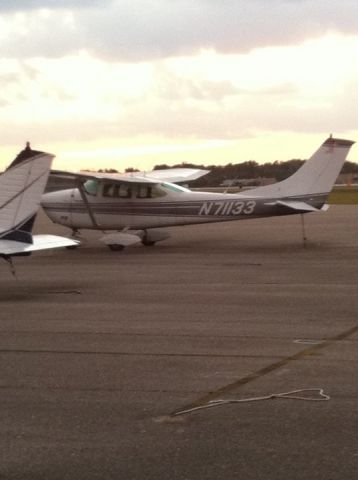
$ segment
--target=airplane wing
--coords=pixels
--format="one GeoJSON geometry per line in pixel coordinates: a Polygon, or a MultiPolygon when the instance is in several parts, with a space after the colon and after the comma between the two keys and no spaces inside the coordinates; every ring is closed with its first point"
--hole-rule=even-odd
{"type": "Polygon", "coordinates": [[[90,179],[96,179],[100,180],[107,179],[112,182],[131,183],[157,184],[163,182],[175,183],[192,181],[208,173],[209,170],[185,168],[172,168],[174,169],[155,170],[148,172],[134,172],[123,174],[115,174],[96,172],[70,172],[58,170],[51,170],[50,178],[56,179],[65,185],[76,181],[84,181],[90,179]]]}
{"type": "MultiPolygon", "coordinates": [[[[209,173],[209,170],[200,169],[184,168],[172,168],[170,169],[158,170],[154,170],[150,172],[144,172],[145,176],[160,181],[166,181],[172,183],[189,182],[197,179],[209,173]]],[[[137,173],[143,176],[143,173],[139,172],[137,173]]],[[[135,172],[133,175],[135,176],[135,172]]]]}
{"type": "Polygon", "coordinates": [[[0,255],[8,256],[22,254],[30,253],[34,251],[37,251],[55,248],[76,246],[80,243],[78,241],[55,235],[32,235],[33,243],[26,243],[18,241],[10,240],[6,240],[0,239],[0,255]]]}
{"type": "Polygon", "coordinates": [[[154,184],[161,183],[157,179],[149,178],[151,177],[141,176],[144,174],[139,172],[135,172],[130,174],[116,174],[96,172],[72,172],[56,170],[51,170],[50,179],[55,178],[60,179],[62,183],[69,182],[75,182],[77,181],[82,182],[91,179],[103,180],[106,179],[112,182],[139,183],[143,183],[154,184]]]}

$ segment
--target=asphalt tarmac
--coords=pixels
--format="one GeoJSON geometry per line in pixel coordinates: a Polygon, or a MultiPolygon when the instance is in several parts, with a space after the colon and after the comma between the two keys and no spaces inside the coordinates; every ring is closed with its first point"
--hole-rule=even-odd
{"type": "MultiPolygon", "coordinates": [[[[0,266],[0,440],[1,444],[0,479],[79,480],[132,480],[305,479],[346,480],[358,478],[358,391],[357,372],[358,350],[358,208],[354,206],[332,206],[328,212],[305,216],[307,243],[303,248],[300,216],[296,216],[170,229],[173,237],[153,247],[133,246],[122,252],[112,252],[98,242],[99,232],[84,232],[85,241],[79,250],[48,252],[14,260],[19,280],[13,278],[5,261],[0,266]],[[181,411],[211,405],[210,401],[221,399],[248,399],[313,388],[320,390],[296,393],[294,398],[273,398],[241,403],[221,404],[179,415],[181,411]]],[[[53,225],[41,214],[36,225],[37,232],[67,234],[67,230],[53,225]]]]}

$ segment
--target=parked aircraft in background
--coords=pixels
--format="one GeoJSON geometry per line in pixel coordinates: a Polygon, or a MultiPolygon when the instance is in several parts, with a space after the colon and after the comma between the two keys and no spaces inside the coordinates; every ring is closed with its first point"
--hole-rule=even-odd
{"type": "Polygon", "coordinates": [[[33,251],[63,247],[77,246],[79,242],[68,238],[52,235],[32,235],[32,230],[37,212],[40,206],[41,197],[45,188],[52,163],[53,155],[31,149],[28,143],[27,146],[16,158],[4,173],[0,177],[0,257],[12,264],[11,257],[16,256],[30,255],[33,251]]]}
{"type": "Polygon", "coordinates": [[[148,173],[138,172],[122,175],[94,173],[75,173],[56,171],[52,175],[69,180],[76,180],[78,187],[45,194],[42,199],[42,207],[53,222],[70,227],[74,233],[81,229],[92,229],[115,232],[106,234],[102,239],[112,250],[120,250],[125,246],[140,242],[148,246],[169,237],[168,233],[158,230],[162,227],[240,220],[273,216],[308,213],[326,209],[325,202],[331,190],[354,141],[333,138],[330,136],[320,147],[292,176],[280,182],[235,194],[199,192],[194,192],[175,183],[187,182],[207,173],[205,170],[181,169],[156,170],[148,173]]]}

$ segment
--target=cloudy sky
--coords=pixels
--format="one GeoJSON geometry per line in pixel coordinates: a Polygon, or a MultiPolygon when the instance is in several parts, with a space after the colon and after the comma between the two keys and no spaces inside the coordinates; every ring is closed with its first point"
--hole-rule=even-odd
{"type": "MultiPolygon", "coordinates": [[[[337,136],[358,140],[358,0],[0,0],[0,170],[30,140],[34,148],[56,153],[55,167],[76,170],[82,168],[116,168],[121,171],[130,166],[146,170],[159,163],[191,162],[208,165],[249,160],[266,161],[307,158],[332,131],[337,136]]],[[[353,149],[349,160],[358,160],[358,153],[353,149]]]]}

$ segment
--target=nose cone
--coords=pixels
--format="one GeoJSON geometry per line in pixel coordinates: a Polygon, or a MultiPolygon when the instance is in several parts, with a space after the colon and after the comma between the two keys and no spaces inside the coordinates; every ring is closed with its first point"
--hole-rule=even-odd
{"type": "Polygon", "coordinates": [[[70,226],[70,209],[72,188],[67,190],[64,190],[46,193],[42,196],[41,204],[45,212],[50,219],[55,223],[59,223],[66,226],[70,226]]]}
{"type": "Polygon", "coordinates": [[[70,203],[71,197],[72,189],[65,189],[67,190],[62,190],[44,193],[42,196],[42,202],[43,207],[45,203],[47,205],[52,205],[52,206],[57,203],[61,204],[62,203],[70,203]]]}

